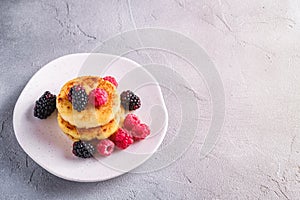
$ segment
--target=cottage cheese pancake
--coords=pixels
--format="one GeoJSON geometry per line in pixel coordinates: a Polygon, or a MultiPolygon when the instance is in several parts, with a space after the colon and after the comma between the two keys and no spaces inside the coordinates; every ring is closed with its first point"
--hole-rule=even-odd
{"type": "Polygon", "coordinates": [[[57,119],[59,126],[64,133],[74,140],[86,140],[99,139],[103,139],[107,138],[111,135],[118,129],[119,125],[123,123],[125,113],[123,108],[121,108],[116,114],[114,119],[113,119],[108,123],[102,126],[95,127],[91,128],[77,128],[68,122],[63,119],[59,113],[57,119]]]}
{"type": "Polygon", "coordinates": [[[56,103],[59,115],[63,120],[76,127],[85,129],[90,128],[102,126],[109,123],[113,119],[120,108],[120,99],[115,86],[109,82],[99,77],[93,76],[82,76],[69,81],[63,86],[57,98],[57,102],[56,103]],[[68,100],[68,96],[70,89],[75,85],[81,85],[85,90],[88,95],[93,89],[100,88],[105,90],[108,94],[107,101],[103,106],[97,107],[89,103],[86,108],[80,112],[79,112],[73,108],[72,103],[68,100]]]}

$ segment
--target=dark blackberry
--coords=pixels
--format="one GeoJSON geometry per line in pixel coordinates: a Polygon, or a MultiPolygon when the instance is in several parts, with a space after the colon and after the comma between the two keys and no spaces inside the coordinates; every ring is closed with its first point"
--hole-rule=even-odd
{"type": "Polygon", "coordinates": [[[82,86],[78,85],[74,85],[70,90],[68,96],[69,101],[71,101],[73,108],[79,112],[80,112],[86,108],[88,101],[88,96],[85,90],[82,86]]]}
{"type": "Polygon", "coordinates": [[[140,108],[141,104],[140,98],[136,95],[135,95],[130,99],[129,108],[130,112],[131,110],[135,110],[139,108],[140,108]]]}
{"type": "Polygon", "coordinates": [[[36,101],[34,109],[34,117],[36,117],[40,119],[45,119],[49,116],[55,111],[56,107],[56,96],[52,94],[48,91],[47,91],[36,101]]]}
{"type": "Polygon", "coordinates": [[[73,143],[73,148],[72,153],[76,156],[82,158],[88,158],[92,157],[95,152],[95,149],[93,145],[89,143],[82,141],[77,141],[73,143]]]}
{"type": "Polygon", "coordinates": [[[121,100],[121,104],[124,108],[125,109],[130,111],[135,110],[139,108],[140,108],[141,104],[140,98],[131,91],[129,90],[125,91],[124,90],[121,94],[120,98],[121,100]]]}

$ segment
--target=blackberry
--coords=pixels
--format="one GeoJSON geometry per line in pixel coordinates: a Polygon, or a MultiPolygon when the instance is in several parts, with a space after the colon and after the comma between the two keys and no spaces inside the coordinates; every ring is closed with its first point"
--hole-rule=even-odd
{"type": "Polygon", "coordinates": [[[129,90],[122,92],[120,97],[122,106],[124,107],[124,109],[131,111],[140,108],[141,104],[140,98],[131,91],[129,90]]]}
{"type": "Polygon", "coordinates": [[[70,90],[68,96],[69,101],[71,101],[73,108],[79,112],[80,112],[86,108],[88,101],[88,96],[85,90],[82,86],[78,85],[74,85],[70,90]]]}
{"type": "Polygon", "coordinates": [[[56,107],[56,96],[52,94],[48,91],[47,91],[36,101],[34,109],[34,117],[36,117],[40,119],[45,119],[49,116],[55,111],[56,107]]]}
{"type": "Polygon", "coordinates": [[[76,156],[82,158],[91,158],[95,152],[95,149],[93,145],[89,143],[82,141],[77,141],[73,143],[73,148],[72,153],[76,156]]]}

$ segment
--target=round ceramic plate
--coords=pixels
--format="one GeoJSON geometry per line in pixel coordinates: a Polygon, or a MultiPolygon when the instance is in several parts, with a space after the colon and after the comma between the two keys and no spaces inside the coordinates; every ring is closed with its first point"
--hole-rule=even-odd
{"type": "Polygon", "coordinates": [[[30,80],[22,92],[15,106],[13,120],[15,135],[20,145],[27,154],[37,163],[42,167],[51,173],[59,177],[69,180],[81,182],[90,182],[106,180],[123,174],[132,170],[140,165],[148,159],[157,149],[161,143],[166,133],[168,118],[167,112],[159,85],[155,79],[151,74],[138,64],[128,59],[116,56],[103,54],[90,54],[84,53],[63,56],[49,63],[39,70],[30,80]],[[142,103],[141,108],[134,112],[142,121],[150,126],[151,134],[144,140],[136,142],[125,150],[115,150],[111,156],[107,157],[96,156],[90,159],[81,159],[74,156],[71,151],[72,147],[72,142],[59,128],[56,120],[57,112],[55,112],[45,120],[41,120],[33,116],[33,109],[36,100],[47,90],[54,94],[58,94],[61,88],[67,81],[82,75],[114,76],[119,83],[118,90],[120,92],[129,89],[133,91],[140,96],[142,103]]]}

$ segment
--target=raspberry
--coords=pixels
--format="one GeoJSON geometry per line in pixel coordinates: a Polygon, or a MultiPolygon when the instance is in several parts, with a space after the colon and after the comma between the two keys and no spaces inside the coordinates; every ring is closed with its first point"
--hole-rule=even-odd
{"type": "Polygon", "coordinates": [[[136,125],[140,124],[140,121],[136,115],[132,114],[128,114],[125,119],[124,121],[124,125],[123,123],[125,129],[130,130],[136,125]]]}
{"type": "Polygon", "coordinates": [[[129,110],[130,111],[135,110],[139,108],[140,108],[141,104],[140,98],[131,91],[129,90],[125,91],[123,91],[120,96],[122,106],[123,106],[125,110],[129,110]]]}
{"type": "Polygon", "coordinates": [[[89,102],[93,104],[94,105],[96,106],[94,107],[99,107],[103,105],[107,102],[108,95],[106,91],[105,90],[100,88],[95,88],[97,89],[92,90],[89,95],[89,102]]]}
{"type": "Polygon", "coordinates": [[[82,141],[77,141],[73,143],[73,149],[72,151],[75,156],[82,158],[88,158],[92,157],[95,151],[95,149],[93,145],[89,143],[82,141]]]}
{"type": "Polygon", "coordinates": [[[145,124],[138,124],[133,127],[131,131],[131,135],[132,135],[135,141],[141,140],[146,138],[150,133],[150,128],[145,124]]]}
{"type": "Polygon", "coordinates": [[[88,97],[86,92],[84,88],[80,85],[74,85],[70,90],[68,96],[68,100],[72,102],[73,108],[79,112],[80,112],[86,108],[88,101],[88,97]]]}
{"type": "Polygon", "coordinates": [[[125,149],[133,143],[133,139],[132,137],[125,129],[119,128],[110,138],[115,144],[118,148],[123,149],[125,149]]]}
{"type": "Polygon", "coordinates": [[[112,151],[113,152],[115,145],[112,141],[108,139],[103,139],[105,140],[100,140],[98,144],[97,145],[97,150],[99,154],[103,156],[107,156],[111,155],[112,151]]]}
{"type": "Polygon", "coordinates": [[[56,107],[56,96],[52,94],[48,91],[47,91],[36,101],[34,109],[34,116],[40,119],[45,119],[49,116],[55,111],[56,107]]]}
{"type": "Polygon", "coordinates": [[[118,84],[115,78],[111,76],[107,76],[103,78],[104,80],[108,81],[114,85],[116,86],[114,87],[118,87],[118,84]]]}

